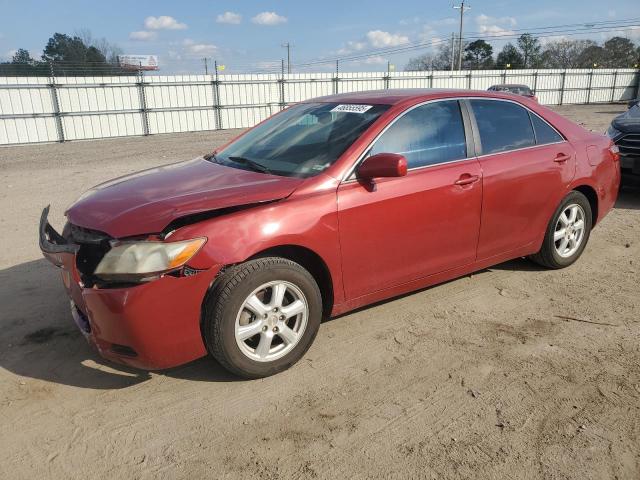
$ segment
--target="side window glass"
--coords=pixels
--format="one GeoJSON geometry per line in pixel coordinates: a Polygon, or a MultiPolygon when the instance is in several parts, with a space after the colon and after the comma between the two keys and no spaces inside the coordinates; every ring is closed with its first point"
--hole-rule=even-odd
{"type": "Polygon", "coordinates": [[[535,131],[536,143],[540,145],[561,142],[564,140],[552,127],[539,117],[536,114],[530,113],[531,120],[535,131]]]}
{"type": "Polygon", "coordinates": [[[470,100],[477,123],[481,141],[483,154],[488,154],[512,150],[535,145],[534,133],[528,111],[514,103],[506,101],[486,100],[470,100]]]}
{"type": "Polygon", "coordinates": [[[404,155],[407,159],[408,167],[412,168],[448,162],[466,158],[466,145],[464,127],[459,104],[456,100],[429,103],[415,108],[401,117],[376,141],[371,150],[371,154],[384,153],[395,153],[404,155]]]}

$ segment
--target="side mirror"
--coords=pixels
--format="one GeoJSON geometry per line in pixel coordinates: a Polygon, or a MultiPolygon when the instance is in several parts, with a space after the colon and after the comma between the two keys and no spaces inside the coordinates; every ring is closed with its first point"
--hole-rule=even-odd
{"type": "Polygon", "coordinates": [[[361,163],[357,169],[357,176],[362,179],[369,180],[382,177],[399,177],[407,175],[407,159],[402,155],[391,153],[380,153],[367,158],[361,163]]]}

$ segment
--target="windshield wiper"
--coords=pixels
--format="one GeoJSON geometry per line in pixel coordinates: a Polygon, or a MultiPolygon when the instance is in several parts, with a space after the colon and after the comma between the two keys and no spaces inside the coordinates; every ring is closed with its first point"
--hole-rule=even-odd
{"type": "Polygon", "coordinates": [[[234,162],[249,166],[253,170],[258,172],[270,174],[271,170],[263,165],[253,160],[249,159],[245,157],[233,156],[229,156],[228,159],[234,162]]]}

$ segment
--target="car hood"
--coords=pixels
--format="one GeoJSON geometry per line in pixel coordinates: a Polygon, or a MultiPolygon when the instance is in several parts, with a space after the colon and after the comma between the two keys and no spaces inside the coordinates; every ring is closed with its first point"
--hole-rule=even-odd
{"type": "Polygon", "coordinates": [[[640,133],[640,106],[636,105],[614,119],[612,123],[613,127],[618,130],[625,133],[640,133]]]}
{"type": "Polygon", "coordinates": [[[231,207],[278,200],[289,196],[303,180],[296,178],[271,175],[233,168],[213,163],[202,158],[160,167],[121,177],[94,187],[79,198],[66,212],[67,219],[74,225],[103,232],[117,238],[161,232],[172,220],[188,215],[231,207]]]}

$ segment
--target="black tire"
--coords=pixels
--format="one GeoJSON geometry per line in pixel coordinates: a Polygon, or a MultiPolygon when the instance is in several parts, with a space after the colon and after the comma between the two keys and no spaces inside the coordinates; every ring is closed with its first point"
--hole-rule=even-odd
{"type": "Polygon", "coordinates": [[[565,197],[556,210],[549,223],[546,231],[542,246],[539,252],[530,256],[530,259],[542,266],[552,269],[557,269],[566,267],[574,263],[581,255],[588,242],[593,222],[591,206],[587,198],[581,193],[577,191],[572,191],[565,197]],[[584,210],[585,221],[584,233],[579,247],[574,253],[567,257],[561,256],[556,249],[554,238],[555,229],[560,216],[570,204],[577,204],[584,210]]]}
{"type": "Polygon", "coordinates": [[[252,379],[266,377],[280,372],[292,366],[303,356],[312,344],[320,325],[322,316],[322,299],[319,287],[311,274],[297,263],[280,257],[266,257],[249,261],[230,268],[217,280],[204,301],[202,333],[208,351],[224,368],[241,377],[252,379]],[[308,308],[307,324],[301,337],[290,352],[279,358],[267,362],[254,360],[243,353],[238,345],[235,335],[236,318],[245,300],[255,289],[266,283],[277,280],[288,282],[296,286],[304,295],[308,308]]]}

